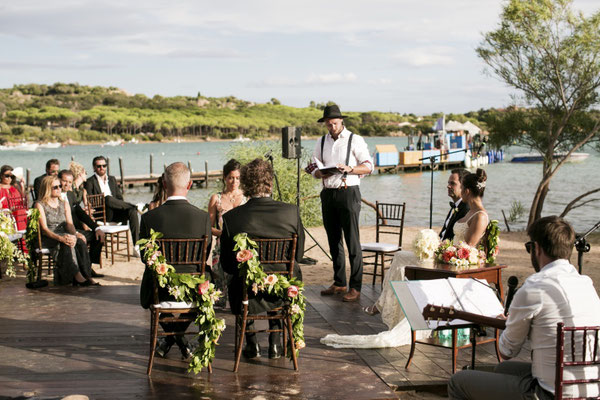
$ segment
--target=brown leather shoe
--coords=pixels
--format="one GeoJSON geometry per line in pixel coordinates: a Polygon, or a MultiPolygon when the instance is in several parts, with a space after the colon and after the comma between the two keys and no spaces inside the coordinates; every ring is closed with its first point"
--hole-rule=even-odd
{"type": "Polygon", "coordinates": [[[333,285],[332,285],[327,289],[323,290],[319,293],[323,296],[327,296],[337,294],[345,293],[348,289],[344,286],[345,287],[340,287],[333,285]]]}
{"type": "Polygon", "coordinates": [[[345,302],[355,302],[359,300],[360,298],[360,292],[355,289],[351,289],[347,294],[343,296],[342,300],[345,302]]]}

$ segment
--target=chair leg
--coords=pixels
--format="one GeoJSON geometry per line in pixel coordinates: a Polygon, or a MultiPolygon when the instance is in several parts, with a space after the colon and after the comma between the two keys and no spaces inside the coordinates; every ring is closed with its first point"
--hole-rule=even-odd
{"type": "Polygon", "coordinates": [[[378,258],[378,253],[375,253],[374,260],[373,273],[373,277],[372,286],[376,285],[375,284],[377,274],[378,258]]]}
{"type": "Polygon", "coordinates": [[[151,310],[151,332],[150,349],[150,353],[148,365],[147,370],[147,375],[150,376],[151,374],[154,358],[155,352],[154,350],[156,346],[158,329],[159,312],[155,310],[151,310]]]}
{"type": "Polygon", "coordinates": [[[383,286],[385,275],[385,253],[382,253],[381,256],[381,286],[383,290],[383,286]]]}
{"type": "Polygon", "coordinates": [[[238,370],[239,365],[241,357],[242,350],[244,338],[245,337],[247,318],[247,310],[244,310],[241,323],[240,329],[240,333],[234,366],[233,372],[237,372],[238,370]]]}
{"type": "Polygon", "coordinates": [[[110,235],[111,241],[111,264],[113,264],[114,266],[115,260],[114,262],[115,254],[115,242],[114,244],[115,237],[113,236],[116,236],[112,234],[110,235]]]}
{"type": "Polygon", "coordinates": [[[292,351],[292,359],[295,371],[298,371],[298,367],[297,354],[295,347],[295,342],[293,337],[293,333],[292,329],[291,320],[289,316],[286,316],[286,321],[285,325],[287,325],[287,333],[289,334],[289,338],[292,351]]]}
{"type": "Polygon", "coordinates": [[[283,326],[282,327],[283,331],[282,333],[283,345],[283,349],[284,357],[287,357],[287,319],[283,319],[282,322],[283,326]]]}
{"type": "Polygon", "coordinates": [[[127,252],[127,260],[129,263],[130,259],[130,238],[129,240],[130,235],[129,231],[126,231],[125,234],[126,238],[127,252]]]}

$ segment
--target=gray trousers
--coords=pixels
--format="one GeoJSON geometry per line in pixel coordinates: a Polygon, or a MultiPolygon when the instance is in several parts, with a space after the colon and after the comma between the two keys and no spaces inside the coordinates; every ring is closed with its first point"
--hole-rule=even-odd
{"type": "Polygon", "coordinates": [[[532,377],[531,367],[531,363],[526,362],[506,361],[497,365],[493,372],[489,372],[469,370],[460,371],[452,376],[448,385],[448,395],[450,399],[467,399],[472,400],[483,399],[487,400],[526,399],[552,400],[554,396],[540,387],[536,378],[532,377]]]}

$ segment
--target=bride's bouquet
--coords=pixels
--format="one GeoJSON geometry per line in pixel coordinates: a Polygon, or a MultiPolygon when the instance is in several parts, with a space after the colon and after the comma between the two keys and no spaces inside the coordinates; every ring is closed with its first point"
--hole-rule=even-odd
{"type": "Polygon", "coordinates": [[[430,229],[424,229],[419,232],[413,243],[414,252],[420,261],[427,260],[432,260],[436,252],[440,245],[440,241],[439,237],[437,233],[430,229]]]}
{"type": "Polygon", "coordinates": [[[436,259],[441,262],[457,266],[458,267],[467,267],[470,265],[478,264],[486,260],[486,256],[484,252],[479,250],[476,248],[469,245],[462,241],[455,245],[451,240],[445,239],[438,247],[435,252],[436,259]]]}

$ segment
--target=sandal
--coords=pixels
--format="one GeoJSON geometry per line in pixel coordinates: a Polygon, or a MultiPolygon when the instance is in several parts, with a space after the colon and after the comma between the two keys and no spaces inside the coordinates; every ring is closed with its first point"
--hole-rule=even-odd
{"type": "Polygon", "coordinates": [[[379,314],[380,312],[375,305],[371,305],[373,306],[368,306],[363,308],[363,311],[367,314],[371,316],[373,316],[379,314]]]}

